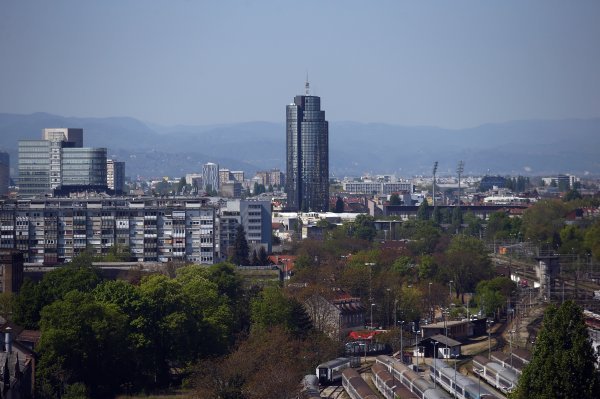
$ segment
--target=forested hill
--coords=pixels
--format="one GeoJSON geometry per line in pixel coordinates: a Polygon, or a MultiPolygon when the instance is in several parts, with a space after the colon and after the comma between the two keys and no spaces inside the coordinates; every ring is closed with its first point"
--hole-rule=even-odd
{"type": "MultiPolygon", "coordinates": [[[[433,161],[439,161],[439,174],[453,174],[459,160],[465,160],[467,174],[542,174],[571,173],[581,175],[587,173],[600,174],[600,119],[570,119],[516,121],[455,130],[432,127],[399,126],[380,123],[330,122],[330,172],[336,176],[358,175],[366,172],[381,173],[394,173],[406,177],[416,174],[430,174],[433,161]]],[[[43,113],[28,115],[0,114],[0,148],[10,152],[12,166],[16,165],[18,139],[39,139],[43,127],[80,127],[85,129],[84,146],[108,147],[110,156],[127,161],[127,175],[160,176],[178,176],[187,172],[199,171],[202,163],[213,161],[231,169],[243,169],[250,173],[257,170],[285,166],[285,134],[283,120],[279,123],[261,122],[198,126],[178,126],[164,127],[148,124],[132,118],[85,118],[65,117],[43,113]]]]}

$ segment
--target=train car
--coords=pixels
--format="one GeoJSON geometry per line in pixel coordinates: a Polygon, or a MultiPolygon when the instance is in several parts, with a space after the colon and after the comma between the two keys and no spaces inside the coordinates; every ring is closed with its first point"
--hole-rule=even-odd
{"type": "Polygon", "coordinates": [[[518,382],[518,376],[516,372],[500,364],[490,360],[482,356],[478,355],[473,358],[473,372],[483,378],[487,383],[505,393],[510,393],[516,386],[518,382]]]}
{"type": "Polygon", "coordinates": [[[418,399],[418,397],[412,393],[409,389],[405,387],[398,381],[397,381],[384,365],[375,363],[371,369],[373,376],[373,380],[376,387],[386,399],[418,399]]]}
{"type": "Polygon", "coordinates": [[[321,364],[317,366],[316,371],[316,375],[318,378],[319,384],[326,385],[340,381],[342,377],[342,371],[347,368],[351,367],[351,358],[341,357],[321,364]]]}
{"type": "Polygon", "coordinates": [[[316,375],[306,375],[302,381],[302,387],[300,395],[300,398],[305,399],[321,399],[319,388],[319,383],[318,379],[316,375]]]}
{"type": "Polygon", "coordinates": [[[383,355],[376,358],[376,363],[386,367],[393,377],[420,399],[449,399],[450,397],[443,390],[434,388],[434,385],[421,376],[406,365],[388,356],[383,355]]]}
{"type": "Polygon", "coordinates": [[[493,399],[498,397],[491,392],[477,381],[474,381],[470,378],[458,372],[440,359],[435,359],[430,366],[430,377],[441,387],[454,397],[462,399],[493,399]]]}
{"type": "Polygon", "coordinates": [[[363,379],[357,371],[351,368],[347,368],[342,371],[342,385],[348,395],[352,399],[379,399],[379,397],[369,386],[363,379]]]}
{"type": "Polygon", "coordinates": [[[506,354],[502,352],[491,352],[491,361],[500,364],[502,367],[513,370],[517,375],[521,375],[523,370],[527,364],[521,359],[514,355],[511,360],[510,354],[506,354]]]}

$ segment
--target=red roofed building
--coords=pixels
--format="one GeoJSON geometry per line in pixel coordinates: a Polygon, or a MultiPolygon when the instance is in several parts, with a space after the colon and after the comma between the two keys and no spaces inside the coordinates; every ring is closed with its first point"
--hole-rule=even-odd
{"type": "Polygon", "coordinates": [[[295,261],[298,256],[292,255],[269,255],[268,258],[269,262],[274,265],[280,266],[284,276],[284,279],[289,279],[293,272],[295,261]]]}

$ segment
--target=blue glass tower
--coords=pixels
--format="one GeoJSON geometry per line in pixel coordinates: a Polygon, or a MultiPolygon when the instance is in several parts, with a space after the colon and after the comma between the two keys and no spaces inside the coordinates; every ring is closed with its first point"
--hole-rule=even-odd
{"type": "Polygon", "coordinates": [[[320,97],[309,95],[309,84],[307,80],[305,95],[295,96],[293,104],[286,106],[286,153],[287,173],[286,180],[287,208],[296,211],[328,211],[329,205],[328,123],[325,119],[325,112],[320,107],[320,97]]]}

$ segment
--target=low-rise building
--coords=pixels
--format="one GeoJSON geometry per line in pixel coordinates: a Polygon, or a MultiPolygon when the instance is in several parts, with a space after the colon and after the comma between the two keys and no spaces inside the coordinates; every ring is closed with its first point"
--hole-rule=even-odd
{"type": "Polygon", "coordinates": [[[353,297],[346,293],[340,291],[334,293],[331,298],[326,298],[322,295],[316,294],[310,297],[304,302],[304,306],[313,324],[316,329],[323,332],[333,339],[338,340],[343,340],[353,329],[362,329],[365,324],[365,310],[359,298],[353,297]]]}

